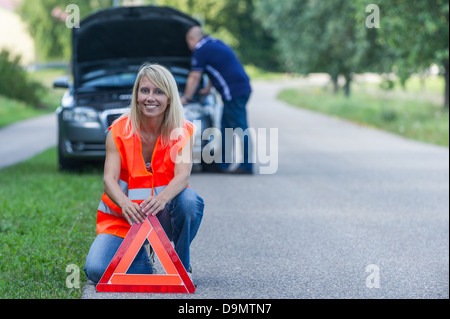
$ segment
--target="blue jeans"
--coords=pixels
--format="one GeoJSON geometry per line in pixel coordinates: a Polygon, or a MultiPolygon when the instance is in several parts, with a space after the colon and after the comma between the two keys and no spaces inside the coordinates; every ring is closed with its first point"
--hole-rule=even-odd
{"type": "MultiPolygon", "coordinates": [[[[226,171],[230,163],[227,159],[230,155],[231,149],[226,149],[226,145],[231,146],[230,143],[225,143],[226,134],[225,133],[225,128],[229,128],[233,129],[240,128],[245,132],[248,128],[246,105],[250,97],[250,94],[234,98],[230,101],[224,101],[223,112],[221,122],[222,144],[222,163],[217,163],[217,165],[221,170],[226,171]]],[[[249,150],[251,150],[252,145],[250,137],[244,135],[242,143],[244,148],[243,153],[244,161],[238,168],[248,171],[252,171],[254,165],[249,161],[250,157],[249,150]]]]}
{"type": "MultiPolygon", "coordinates": [[[[189,188],[187,188],[166,205],[166,207],[157,216],[169,239],[174,242],[175,249],[184,267],[188,271],[190,267],[190,244],[196,235],[203,216],[204,203],[202,198],[196,192],[189,188]]],[[[86,259],[86,264],[84,270],[88,279],[97,284],[123,241],[123,238],[108,234],[99,234],[92,244],[86,259]]],[[[127,272],[130,274],[152,274],[153,272],[149,257],[144,247],[142,247],[127,272]]]]}

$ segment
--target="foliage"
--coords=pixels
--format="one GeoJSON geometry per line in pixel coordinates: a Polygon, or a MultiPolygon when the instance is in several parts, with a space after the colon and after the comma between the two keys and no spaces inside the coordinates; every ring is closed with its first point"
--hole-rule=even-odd
{"type": "Polygon", "coordinates": [[[437,64],[440,68],[446,79],[445,99],[444,103],[448,108],[449,54],[449,0],[419,1],[393,0],[382,0],[378,2],[383,13],[382,26],[380,29],[380,42],[384,42],[396,51],[398,58],[395,62],[398,72],[399,77],[403,84],[412,74],[427,68],[433,63],[437,64]]]}
{"type": "Polygon", "coordinates": [[[0,128],[14,123],[18,121],[45,114],[55,111],[60,104],[65,90],[58,90],[52,89],[53,81],[56,77],[67,74],[65,69],[43,69],[28,73],[27,74],[31,81],[40,83],[47,88],[40,100],[44,107],[38,108],[34,105],[23,102],[16,99],[12,99],[2,95],[0,95],[0,128]]]}
{"type": "Polygon", "coordinates": [[[430,67],[433,62],[446,70],[447,96],[448,94],[448,27],[449,0],[419,1],[395,0],[384,0],[377,2],[380,10],[381,28],[367,28],[365,22],[369,15],[365,9],[373,1],[367,0],[334,0],[328,1],[306,0],[257,0],[256,13],[266,29],[273,34],[283,58],[294,71],[306,74],[313,72],[328,72],[336,83],[337,75],[342,74],[349,81],[354,73],[370,72],[384,73],[396,70],[404,83],[410,75],[430,67]]]}
{"type": "MultiPolygon", "coordinates": [[[[19,14],[26,23],[29,31],[35,42],[39,60],[43,61],[60,60],[69,60],[71,56],[71,29],[66,27],[64,16],[66,6],[75,2],[68,0],[34,0],[32,1],[22,1],[18,9],[19,14]]],[[[80,9],[80,15],[81,19],[90,14],[95,10],[102,8],[110,7],[113,0],[84,0],[76,2],[80,9]]]]}
{"type": "Polygon", "coordinates": [[[263,28],[260,22],[254,15],[256,1],[252,0],[229,0],[219,16],[220,20],[218,22],[225,26],[231,34],[238,38],[239,43],[234,47],[244,64],[252,64],[270,71],[278,71],[282,69],[279,58],[279,54],[275,46],[275,41],[268,31],[263,28]]]}
{"type": "Polygon", "coordinates": [[[353,74],[372,70],[378,67],[378,71],[384,72],[383,60],[391,55],[386,48],[375,44],[376,35],[376,29],[369,29],[365,27],[365,21],[366,15],[362,1],[336,1],[290,0],[281,2],[274,0],[260,0],[257,12],[265,27],[273,33],[284,58],[289,64],[293,71],[305,74],[316,72],[328,72],[337,86],[338,75],[342,75],[346,80],[346,93],[349,94],[351,78],[353,74]]]}
{"type": "MultiPolygon", "coordinates": [[[[253,16],[255,0],[148,0],[143,3],[155,5],[170,6],[195,17],[203,24],[205,31],[229,44],[234,49],[244,64],[253,64],[259,67],[263,67],[268,70],[279,70],[278,54],[274,48],[274,40],[269,34],[253,16]]],[[[22,2],[19,12],[29,28],[31,35],[35,38],[39,59],[46,61],[58,59],[69,60],[71,55],[71,44],[70,40],[71,30],[65,26],[64,16],[65,8],[72,1],[64,0],[36,0],[22,2]]],[[[113,0],[87,0],[76,2],[80,9],[81,19],[90,14],[95,10],[112,6],[113,0]]]]}
{"type": "Polygon", "coordinates": [[[274,45],[275,41],[269,33],[254,16],[256,0],[153,0],[155,4],[173,7],[192,16],[200,21],[205,31],[215,37],[219,38],[231,46],[244,64],[251,64],[272,71],[280,70],[281,66],[278,57],[278,53],[274,45]]]}
{"type": "Polygon", "coordinates": [[[43,107],[41,100],[46,90],[44,86],[37,82],[29,78],[28,73],[20,66],[20,56],[12,57],[8,51],[2,50],[0,53],[0,94],[10,98],[18,100],[37,107],[43,107]]]}

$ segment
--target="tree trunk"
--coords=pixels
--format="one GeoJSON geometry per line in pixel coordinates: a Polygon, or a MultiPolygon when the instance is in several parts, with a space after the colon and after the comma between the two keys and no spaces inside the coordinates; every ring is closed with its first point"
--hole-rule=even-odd
{"type": "Polygon", "coordinates": [[[445,71],[444,75],[445,83],[445,91],[444,104],[444,108],[449,108],[449,63],[447,60],[444,64],[445,71]]]}
{"type": "Polygon", "coordinates": [[[346,97],[348,98],[350,95],[350,89],[352,78],[352,76],[348,74],[346,74],[345,77],[345,81],[344,92],[346,97]]]}
{"type": "Polygon", "coordinates": [[[339,85],[338,81],[339,75],[330,75],[331,77],[332,82],[333,86],[333,93],[336,94],[338,93],[339,89],[339,85]]]}

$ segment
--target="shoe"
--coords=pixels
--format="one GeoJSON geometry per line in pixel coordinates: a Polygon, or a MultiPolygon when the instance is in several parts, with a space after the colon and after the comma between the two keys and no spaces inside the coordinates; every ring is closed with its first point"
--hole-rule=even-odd
{"type": "Polygon", "coordinates": [[[197,286],[194,282],[193,279],[192,268],[190,265],[189,271],[187,273],[189,277],[195,288],[197,288],[197,286]]]}

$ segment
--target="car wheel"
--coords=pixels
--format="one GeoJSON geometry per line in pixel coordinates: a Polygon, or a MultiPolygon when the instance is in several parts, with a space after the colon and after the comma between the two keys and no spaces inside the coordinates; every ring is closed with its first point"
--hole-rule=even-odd
{"type": "Polygon", "coordinates": [[[72,160],[68,159],[63,156],[62,147],[63,147],[61,143],[59,141],[58,146],[58,169],[61,171],[80,170],[80,166],[79,163],[72,160]]]}

